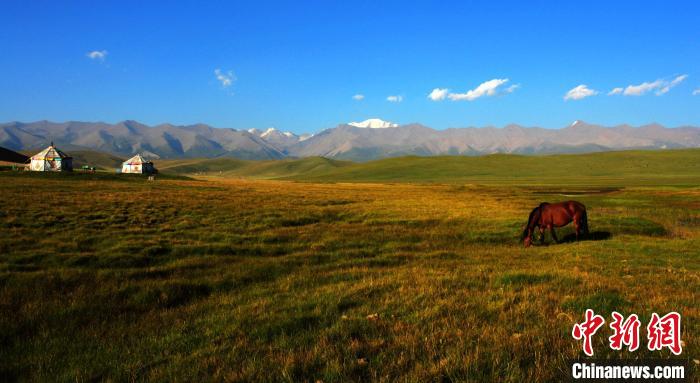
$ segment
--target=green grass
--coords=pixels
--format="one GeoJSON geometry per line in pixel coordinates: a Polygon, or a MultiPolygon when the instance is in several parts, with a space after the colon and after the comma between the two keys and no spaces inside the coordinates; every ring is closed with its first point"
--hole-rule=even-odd
{"type": "MultiPolygon", "coordinates": [[[[422,173],[431,183],[380,183],[388,169],[367,174],[361,183],[327,183],[342,176],[320,176],[317,166],[360,179],[355,167],[387,165],[324,162],[320,160],[250,163],[277,178],[285,169],[308,182],[244,179],[230,174],[198,180],[157,176],[157,180],[108,174],[52,174],[0,172],[0,375],[4,380],[63,381],[361,381],[562,381],[566,375],[566,359],[583,356],[580,345],[570,337],[571,329],[589,307],[609,319],[610,312],[637,313],[645,324],[652,312],[679,311],[683,316],[684,358],[700,360],[700,249],[700,184],[694,183],[693,164],[679,164],[671,170],[667,157],[695,159],[695,151],[631,152],[630,156],[662,156],[647,164],[675,177],[640,173],[633,160],[621,162],[620,154],[601,154],[618,173],[612,186],[606,184],[609,174],[579,176],[571,187],[561,180],[557,162],[548,157],[529,157],[552,165],[533,187],[531,178],[505,178],[505,171],[485,166],[495,158],[404,159],[408,164],[432,163],[435,169],[453,169],[436,175],[422,173]],[[523,248],[517,238],[530,210],[542,200],[554,201],[574,198],[586,204],[595,240],[523,248]],[[489,184],[477,175],[456,180],[449,175],[479,166],[498,176],[489,184]],[[324,183],[314,183],[302,175],[317,174],[324,183]]],[[[614,352],[603,343],[610,332],[606,325],[596,336],[595,355],[602,358],[670,357],[670,352],[614,352]]],[[[396,179],[415,181],[421,178],[396,171],[396,179]]],[[[569,227],[557,230],[561,239],[573,233],[569,227]]]]}
{"type": "Polygon", "coordinates": [[[273,179],[278,178],[300,176],[311,174],[323,173],[331,170],[351,166],[351,162],[335,160],[317,157],[312,157],[301,159],[292,159],[261,161],[242,160],[230,158],[177,160],[162,160],[157,162],[158,169],[166,173],[225,177],[249,177],[273,179]]]}
{"type": "Polygon", "coordinates": [[[455,156],[451,157],[406,157],[385,159],[307,174],[288,176],[292,179],[315,181],[350,182],[459,182],[552,183],[571,185],[590,185],[592,180],[606,184],[628,185],[632,184],[679,184],[688,183],[697,184],[700,179],[700,149],[687,150],[659,151],[633,151],[567,155],[528,156],[499,154],[476,157],[455,156]]]}
{"type": "Polygon", "coordinates": [[[629,151],[582,154],[532,156],[501,154],[475,157],[459,156],[390,158],[362,163],[347,162],[316,157],[267,161],[248,161],[222,158],[216,159],[160,160],[156,164],[160,170],[171,173],[229,178],[234,177],[292,180],[312,182],[402,182],[425,183],[474,183],[528,185],[544,184],[548,187],[554,184],[567,185],[569,192],[576,193],[580,191],[572,187],[650,185],[697,185],[700,181],[700,149],[652,151],[629,151]]]}
{"type": "Polygon", "coordinates": [[[120,168],[125,159],[117,156],[106,153],[96,151],[85,150],[81,151],[71,151],[69,156],[73,157],[73,165],[76,170],[80,169],[84,165],[99,168],[97,169],[113,172],[115,172],[115,169],[120,168]]]}

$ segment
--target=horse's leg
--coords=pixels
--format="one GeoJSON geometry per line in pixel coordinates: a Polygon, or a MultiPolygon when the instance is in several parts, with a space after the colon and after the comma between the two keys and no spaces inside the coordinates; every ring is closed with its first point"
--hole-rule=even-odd
{"type": "Polygon", "coordinates": [[[555,243],[559,243],[559,241],[556,235],[554,225],[551,225],[550,227],[551,235],[555,243]]]}
{"type": "Polygon", "coordinates": [[[580,216],[575,216],[573,220],[574,225],[575,229],[575,236],[577,242],[579,240],[580,230],[580,216]]]}
{"type": "Polygon", "coordinates": [[[540,242],[542,245],[545,244],[545,227],[543,226],[539,228],[540,234],[540,242]]]}

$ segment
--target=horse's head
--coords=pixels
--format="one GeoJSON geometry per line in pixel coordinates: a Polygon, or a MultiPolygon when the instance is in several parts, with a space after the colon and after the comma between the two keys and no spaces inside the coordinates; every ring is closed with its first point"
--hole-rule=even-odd
{"type": "Polygon", "coordinates": [[[531,229],[529,222],[524,227],[522,233],[519,240],[523,242],[525,247],[529,247],[532,243],[532,236],[534,231],[532,230],[531,229]]]}
{"type": "Polygon", "coordinates": [[[526,248],[530,246],[532,243],[532,236],[533,232],[534,231],[530,230],[529,224],[525,226],[520,240],[524,242],[523,243],[526,248]]]}
{"type": "Polygon", "coordinates": [[[532,235],[535,228],[539,225],[540,211],[541,205],[534,209],[533,209],[528,218],[528,222],[524,228],[521,238],[526,248],[532,244],[532,235]]]}

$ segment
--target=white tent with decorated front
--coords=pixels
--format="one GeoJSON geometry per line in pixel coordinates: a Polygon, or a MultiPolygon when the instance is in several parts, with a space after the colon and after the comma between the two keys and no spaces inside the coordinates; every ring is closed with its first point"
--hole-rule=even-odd
{"type": "Polygon", "coordinates": [[[121,173],[142,174],[152,174],[157,172],[152,162],[145,159],[140,155],[138,154],[131,158],[126,161],[122,163],[121,173]]]}
{"type": "Polygon", "coordinates": [[[58,149],[51,142],[51,145],[37,154],[31,157],[30,170],[35,171],[73,171],[72,162],[72,158],[65,153],[58,149]]]}

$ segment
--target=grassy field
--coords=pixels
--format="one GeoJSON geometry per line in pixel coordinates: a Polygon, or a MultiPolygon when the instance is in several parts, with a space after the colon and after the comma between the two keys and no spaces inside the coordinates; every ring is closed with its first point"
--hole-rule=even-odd
{"type": "Polygon", "coordinates": [[[265,179],[299,177],[310,177],[319,174],[325,174],[336,169],[353,165],[352,162],[336,160],[318,157],[309,158],[260,161],[241,160],[230,158],[162,160],[157,162],[158,168],[166,173],[225,178],[238,177],[264,178],[265,179]]]}
{"type": "Polygon", "coordinates": [[[244,177],[248,178],[294,180],[318,182],[376,182],[452,183],[546,184],[579,185],[614,185],[618,186],[641,185],[700,185],[700,149],[684,150],[652,151],[628,151],[565,155],[529,156],[496,154],[478,157],[455,156],[437,157],[410,157],[392,158],[362,163],[355,163],[316,157],[309,158],[268,161],[249,161],[226,158],[212,159],[164,160],[157,161],[158,168],[167,173],[181,174],[219,178],[244,177]]]}
{"type": "MultiPolygon", "coordinates": [[[[580,344],[571,338],[571,328],[590,307],[610,321],[611,310],[639,315],[645,327],[652,312],[683,314],[683,354],[696,374],[700,355],[700,175],[697,151],[590,155],[596,166],[567,163],[567,157],[527,157],[524,167],[522,157],[494,156],[475,158],[403,159],[414,175],[397,159],[358,164],[304,160],[240,165],[270,167],[262,177],[292,177],[306,182],[243,178],[226,166],[201,179],[166,179],[149,182],[139,176],[0,173],[0,375],[7,380],[83,381],[106,380],[196,381],[200,380],[261,381],[562,381],[567,375],[567,359],[582,356],[580,344]],[[573,199],[587,204],[593,240],[523,248],[517,238],[530,210],[540,202],[573,199]],[[449,175],[479,169],[481,174],[449,175]],[[575,178],[571,169],[588,169],[575,178]],[[291,176],[279,169],[293,165],[291,176]]],[[[594,338],[597,358],[670,357],[670,352],[612,351],[607,347],[608,323],[594,338]]],[[[571,228],[559,229],[559,238],[570,238],[571,228]]],[[[201,174],[192,162],[190,170],[172,173],[201,174]]]]}
{"type": "Polygon", "coordinates": [[[115,172],[115,169],[120,168],[122,163],[125,159],[111,154],[86,150],[81,151],[71,151],[70,154],[73,158],[73,164],[75,169],[78,169],[84,165],[94,167],[109,172],[115,172]]]}

